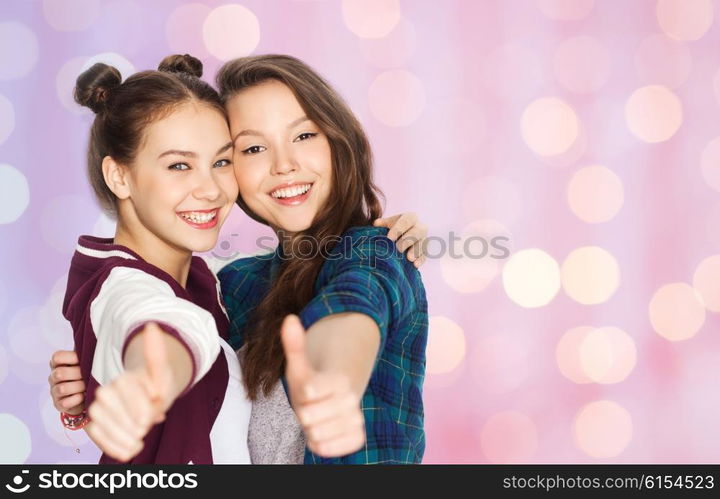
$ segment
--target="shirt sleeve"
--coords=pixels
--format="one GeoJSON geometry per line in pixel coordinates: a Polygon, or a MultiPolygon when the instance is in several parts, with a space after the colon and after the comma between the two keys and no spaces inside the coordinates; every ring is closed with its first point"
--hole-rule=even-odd
{"type": "Polygon", "coordinates": [[[108,274],[90,308],[91,323],[96,336],[96,345],[91,374],[102,385],[109,383],[124,370],[122,356],[129,342],[150,321],[157,322],[164,332],[173,336],[189,351],[193,365],[192,386],[206,374],[216,359],[220,351],[219,334],[212,314],[189,301],[176,296],[169,284],[141,270],[130,267],[115,267],[108,274]]]}
{"type": "Polygon", "coordinates": [[[347,312],[355,312],[367,315],[377,323],[381,336],[380,352],[382,351],[390,324],[404,316],[411,311],[414,301],[411,283],[406,273],[417,270],[410,263],[411,270],[407,267],[404,255],[398,252],[395,244],[385,236],[376,235],[368,237],[364,236],[359,240],[353,241],[351,251],[343,251],[342,258],[326,261],[325,265],[329,265],[330,272],[321,271],[320,286],[312,300],[301,310],[300,319],[306,329],[325,316],[347,312]]]}

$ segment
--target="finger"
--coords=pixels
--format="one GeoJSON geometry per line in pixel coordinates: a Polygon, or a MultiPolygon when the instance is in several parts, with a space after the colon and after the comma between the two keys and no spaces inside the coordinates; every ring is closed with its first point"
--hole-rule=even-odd
{"type": "Polygon", "coordinates": [[[364,431],[360,431],[335,439],[312,445],[308,444],[311,451],[323,457],[339,457],[356,452],[364,447],[366,439],[364,431]]]}
{"type": "Polygon", "coordinates": [[[425,262],[426,260],[426,256],[423,256],[421,257],[413,262],[414,266],[419,269],[425,262]]]}
{"type": "Polygon", "coordinates": [[[336,418],[331,419],[321,423],[311,425],[304,430],[308,440],[318,444],[327,441],[337,439],[343,436],[362,430],[364,426],[364,419],[359,409],[348,413],[343,414],[336,418]]]}
{"type": "Polygon", "coordinates": [[[66,351],[60,350],[53,353],[50,362],[50,368],[53,369],[58,366],[63,365],[75,365],[79,364],[79,360],[75,351],[66,351]]]}
{"type": "Polygon", "coordinates": [[[96,403],[92,403],[88,411],[91,420],[87,427],[93,426],[94,430],[91,436],[98,446],[104,451],[111,448],[122,449],[123,453],[128,452],[137,446],[137,443],[143,441],[126,428],[121,427],[109,414],[106,408],[96,403]],[[95,436],[101,440],[96,440],[95,436]]]}
{"type": "Polygon", "coordinates": [[[56,409],[61,412],[65,412],[72,415],[78,415],[86,408],[84,404],[85,394],[81,393],[67,397],[65,397],[54,403],[56,409]]]}
{"type": "Polygon", "coordinates": [[[387,237],[394,241],[399,237],[406,232],[417,223],[417,215],[411,212],[401,214],[397,220],[390,228],[388,232],[387,237]]]}
{"type": "Polygon", "coordinates": [[[54,368],[51,374],[53,384],[60,382],[71,381],[75,381],[82,380],[81,369],[77,366],[62,366],[54,368]]]}
{"type": "Polygon", "coordinates": [[[172,384],[171,374],[168,368],[168,358],[165,343],[164,334],[160,328],[154,323],[148,323],[145,327],[143,333],[143,352],[145,363],[145,368],[149,376],[151,393],[151,397],[158,400],[162,405],[166,400],[172,384]]]}
{"type": "Polygon", "coordinates": [[[61,382],[56,384],[52,386],[51,391],[53,398],[61,399],[62,398],[78,394],[85,392],[85,384],[82,380],[80,381],[73,381],[61,382]]]}
{"type": "MultiPolygon", "coordinates": [[[[92,418],[104,422],[104,426],[115,425],[118,429],[118,433],[127,435],[132,438],[142,438],[147,431],[149,423],[144,424],[138,421],[134,420],[128,409],[128,407],[122,399],[119,393],[119,385],[122,381],[117,380],[110,386],[100,387],[96,392],[96,399],[89,409],[95,409],[95,416],[91,415],[92,418]]],[[[148,415],[147,419],[149,422],[150,418],[148,415]]]]}
{"type": "Polygon", "coordinates": [[[389,228],[393,226],[395,223],[400,217],[400,215],[395,215],[389,217],[376,219],[373,223],[374,226],[379,227],[385,227],[389,228]]]}
{"type": "Polygon", "coordinates": [[[116,460],[125,462],[128,461],[138,454],[143,448],[143,441],[118,441],[116,436],[111,434],[101,425],[95,422],[90,422],[85,429],[92,441],[104,452],[116,460]]]}
{"type": "Polygon", "coordinates": [[[359,401],[352,394],[346,394],[328,398],[320,401],[302,405],[296,409],[296,414],[298,419],[303,427],[308,427],[312,425],[320,424],[345,415],[359,409],[359,401]]]}
{"type": "Polygon", "coordinates": [[[286,378],[294,393],[298,394],[304,399],[294,401],[297,403],[301,403],[308,397],[314,396],[311,389],[308,393],[307,383],[310,379],[313,373],[312,367],[306,353],[306,345],[305,331],[298,317],[291,314],[286,316],[281,327],[281,339],[286,362],[286,378]]]}
{"type": "Polygon", "coordinates": [[[409,249],[408,254],[409,259],[412,256],[414,260],[423,254],[423,248],[426,234],[426,230],[421,227],[415,226],[403,234],[397,242],[398,249],[400,252],[404,252],[409,249]]]}

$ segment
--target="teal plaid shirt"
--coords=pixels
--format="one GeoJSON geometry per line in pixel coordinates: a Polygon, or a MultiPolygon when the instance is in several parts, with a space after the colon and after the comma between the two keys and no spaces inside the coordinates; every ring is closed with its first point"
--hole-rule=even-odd
{"type": "MultiPolygon", "coordinates": [[[[305,464],[361,464],[420,463],[424,452],[425,442],[422,390],[425,370],[425,353],[428,330],[427,301],[419,272],[397,249],[395,243],[386,237],[387,229],[372,227],[354,227],[347,230],[327,257],[315,282],[315,296],[298,314],[306,329],[325,316],[346,312],[358,312],[369,316],[377,323],[381,336],[379,353],[361,405],[365,420],[367,440],[365,447],[358,452],[339,458],[322,458],[305,449],[305,464]]],[[[272,279],[283,259],[279,247],[274,253],[235,260],[224,267],[218,274],[226,307],[231,321],[230,342],[235,349],[242,347],[244,330],[254,310],[269,290],[272,279]]]]}

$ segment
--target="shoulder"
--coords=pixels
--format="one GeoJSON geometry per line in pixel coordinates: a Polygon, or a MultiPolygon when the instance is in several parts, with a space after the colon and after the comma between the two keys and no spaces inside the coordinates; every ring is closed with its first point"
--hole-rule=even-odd
{"type": "Polygon", "coordinates": [[[349,228],[340,236],[338,241],[328,253],[323,268],[327,271],[343,271],[350,268],[377,271],[387,270],[393,273],[400,272],[411,272],[416,269],[406,258],[404,254],[397,249],[397,244],[387,237],[388,228],[368,226],[358,226],[349,228]]]}
{"type": "Polygon", "coordinates": [[[130,295],[145,295],[160,292],[164,294],[173,295],[181,288],[175,281],[166,274],[153,266],[140,261],[124,261],[116,264],[109,264],[104,266],[98,280],[102,286],[102,292],[113,292],[120,293],[126,297],[130,295]]]}
{"type": "Polygon", "coordinates": [[[334,259],[341,258],[345,260],[363,261],[378,258],[404,259],[404,256],[398,251],[394,242],[387,237],[388,229],[383,227],[363,226],[356,226],[348,229],[341,235],[338,242],[329,253],[329,256],[334,259]]]}
{"type": "Polygon", "coordinates": [[[273,253],[257,255],[235,259],[221,267],[217,273],[218,277],[221,282],[230,282],[244,276],[251,275],[259,277],[269,275],[269,271],[273,253]]]}

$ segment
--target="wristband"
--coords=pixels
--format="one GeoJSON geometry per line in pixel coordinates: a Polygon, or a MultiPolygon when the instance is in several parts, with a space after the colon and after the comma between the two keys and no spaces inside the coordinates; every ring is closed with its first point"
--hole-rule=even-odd
{"type": "Polygon", "coordinates": [[[60,419],[64,427],[68,429],[73,431],[81,429],[85,427],[89,423],[90,419],[85,409],[80,414],[76,415],[72,415],[65,412],[61,412],[60,419]]]}

